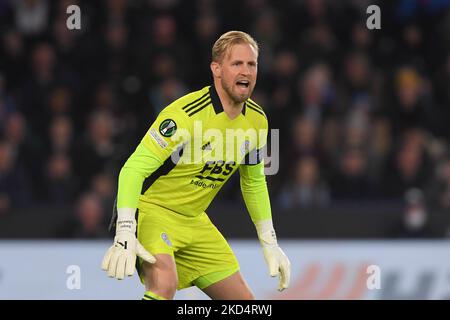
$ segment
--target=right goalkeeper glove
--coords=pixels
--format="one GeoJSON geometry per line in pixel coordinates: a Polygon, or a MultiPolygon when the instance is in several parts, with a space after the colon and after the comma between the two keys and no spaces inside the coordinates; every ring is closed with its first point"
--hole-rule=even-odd
{"type": "Polygon", "coordinates": [[[290,262],[287,256],[279,246],[277,242],[276,235],[274,230],[272,220],[263,220],[265,221],[260,221],[255,224],[260,242],[262,246],[264,257],[268,266],[270,275],[273,277],[278,276],[279,278],[279,285],[278,290],[281,291],[289,287],[290,279],[290,275],[291,271],[290,262]]]}
{"type": "Polygon", "coordinates": [[[156,258],[146,251],[136,238],[135,234],[136,230],[135,209],[127,208],[119,208],[118,212],[116,235],[114,239],[114,244],[107,251],[102,262],[102,269],[108,272],[108,276],[116,278],[120,280],[126,276],[133,276],[137,256],[150,263],[156,263],[156,258]]]}

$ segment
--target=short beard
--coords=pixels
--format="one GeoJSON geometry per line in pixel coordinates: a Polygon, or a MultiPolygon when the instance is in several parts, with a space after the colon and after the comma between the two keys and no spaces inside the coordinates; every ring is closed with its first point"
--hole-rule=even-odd
{"type": "Polygon", "coordinates": [[[244,97],[237,95],[236,95],[233,93],[231,88],[227,86],[225,82],[222,77],[221,83],[224,90],[228,95],[231,99],[234,104],[237,104],[245,102],[249,98],[250,98],[252,91],[249,91],[249,95],[248,97],[244,97]]]}

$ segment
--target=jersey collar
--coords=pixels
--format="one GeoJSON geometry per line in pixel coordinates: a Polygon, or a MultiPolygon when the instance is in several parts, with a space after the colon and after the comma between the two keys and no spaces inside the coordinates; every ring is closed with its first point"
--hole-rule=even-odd
{"type": "MultiPolygon", "coordinates": [[[[224,111],[224,109],[222,105],[219,97],[216,90],[214,85],[211,85],[209,89],[212,105],[216,114],[218,114],[224,111]]],[[[242,113],[244,115],[245,115],[246,109],[246,101],[243,106],[242,113]]]]}

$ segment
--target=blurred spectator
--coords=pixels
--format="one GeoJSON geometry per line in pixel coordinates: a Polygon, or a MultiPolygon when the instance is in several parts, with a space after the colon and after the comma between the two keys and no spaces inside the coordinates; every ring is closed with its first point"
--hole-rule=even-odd
{"type": "Polygon", "coordinates": [[[48,104],[49,112],[52,116],[67,115],[71,114],[71,103],[72,97],[71,99],[72,92],[68,87],[64,86],[57,86],[52,89],[49,94],[48,104]]]}
{"type": "Polygon", "coordinates": [[[105,218],[108,219],[104,221],[105,224],[109,223],[110,216],[109,214],[112,209],[112,205],[115,200],[117,187],[115,182],[116,178],[112,174],[107,172],[102,172],[104,173],[99,173],[93,177],[92,182],[91,189],[94,194],[98,197],[101,203],[103,210],[106,213],[105,218]]]}
{"type": "Polygon", "coordinates": [[[178,25],[173,16],[166,14],[164,15],[159,15],[152,20],[148,37],[144,40],[144,44],[139,51],[134,53],[137,56],[133,59],[140,63],[137,67],[142,77],[146,79],[150,84],[157,83],[167,77],[176,76],[186,80],[192,73],[192,64],[185,61],[192,61],[191,47],[185,45],[184,40],[178,37],[178,25]]]}
{"type": "Polygon", "coordinates": [[[103,223],[105,214],[102,207],[100,199],[94,193],[84,193],[79,199],[76,205],[76,221],[73,226],[71,234],[73,238],[86,238],[90,239],[97,238],[104,238],[108,236],[107,226],[103,223]]]}
{"type": "Polygon", "coordinates": [[[0,74],[0,130],[3,130],[5,124],[7,119],[9,118],[9,116],[17,111],[14,102],[12,98],[8,95],[7,94],[5,86],[5,79],[1,73],[0,74]]]}
{"type": "Polygon", "coordinates": [[[100,111],[111,113],[115,113],[118,112],[118,103],[117,98],[114,93],[112,88],[109,84],[105,83],[101,83],[96,89],[94,99],[94,107],[100,111]]]}
{"type": "Polygon", "coordinates": [[[54,49],[49,43],[42,43],[37,45],[31,53],[32,57],[31,65],[32,71],[30,75],[23,81],[23,86],[21,94],[24,114],[30,121],[31,130],[41,137],[45,136],[47,129],[47,117],[42,117],[43,112],[48,113],[49,111],[47,107],[48,98],[53,87],[60,79],[56,77],[56,62],[54,49]]]}
{"type": "Polygon", "coordinates": [[[123,125],[120,121],[116,121],[121,115],[121,101],[118,92],[113,88],[111,84],[106,82],[101,82],[95,89],[93,93],[92,106],[93,107],[87,108],[86,113],[83,118],[83,125],[85,124],[85,120],[94,113],[102,113],[106,115],[111,118],[111,120],[115,122],[113,126],[114,128],[114,132],[121,132],[123,129],[123,125]]]}
{"type": "Polygon", "coordinates": [[[423,58],[425,49],[423,37],[423,33],[419,26],[414,24],[409,24],[404,27],[402,35],[402,41],[400,50],[396,51],[399,53],[399,63],[409,64],[414,66],[418,68],[424,68],[425,62],[423,58]]]}
{"type": "Polygon", "coordinates": [[[185,85],[176,78],[165,78],[159,85],[155,86],[150,89],[149,96],[155,115],[159,114],[162,110],[166,106],[175,100],[187,93],[187,89],[185,85]]]}
{"type": "Polygon", "coordinates": [[[127,8],[128,1],[124,0],[110,0],[108,1],[104,1],[105,5],[106,5],[108,21],[110,23],[124,23],[126,18],[127,8]]]}
{"type": "Polygon", "coordinates": [[[398,70],[395,77],[395,101],[391,111],[391,119],[395,135],[398,135],[409,128],[418,127],[425,129],[429,129],[430,124],[428,114],[424,103],[423,96],[424,84],[422,79],[416,70],[410,67],[406,67],[398,70]]]}
{"type": "Polygon", "coordinates": [[[430,207],[435,210],[443,211],[450,214],[450,158],[446,158],[440,162],[436,168],[435,173],[435,179],[433,179],[429,187],[428,193],[429,197],[430,207]]]}
{"type": "Polygon", "coordinates": [[[352,49],[360,52],[364,52],[365,54],[369,55],[371,54],[370,49],[372,48],[373,44],[373,38],[372,34],[368,28],[362,24],[360,23],[355,23],[352,28],[351,31],[351,40],[353,47],[352,49]]]}
{"type": "MultiPolygon", "coordinates": [[[[0,74],[3,70],[8,81],[8,86],[11,88],[17,88],[21,83],[23,75],[27,70],[26,64],[25,47],[22,34],[16,30],[12,29],[4,31],[1,38],[3,50],[0,51],[0,74]]],[[[5,94],[4,92],[6,84],[4,78],[0,87],[1,96],[5,94]]]]}
{"type": "Polygon", "coordinates": [[[318,127],[316,123],[310,118],[306,117],[298,117],[294,123],[293,132],[293,149],[297,151],[297,156],[306,155],[313,155],[317,153],[318,133],[318,127]]]}
{"type": "Polygon", "coordinates": [[[337,42],[336,37],[333,33],[330,26],[324,21],[318,21],[316,24],[308,26],[301,38],[300,45],[297,51],[301,52],[304,59],[304,63],[307,65],[320,61],[326,61],[333,65],[337,65],[337,55],[335,54],[337,47],[337,42]]]}
{"type": "Polygon", "coordinates": [[[414,188],[423,188],[428,182],[430,175],[430,169],[431,163],[424,147],[426,143],[426,138],[424,132],[419,129],[412,129],[405,132],[397,149],[395,149],[393,157],[388,162],[385,175],[386,179],[384,183],[385,187],[386,196],[393,197],[400,197],[407,189],[414,188]]]}
{"type": "Polygon", "coordinates": [[[330,178],[331,194],[332,200],[344,200],[348,201],[352,199],[364,200],[374,196],[375,191],[372,183],[369,178],[368,171],[368,162],[367,155],[362,148],[349,148],[344,150],[338,161],[338,165],[337,169],[330,178]]]}
{"type": "MultiPolygon", "coordinates": [[[[150,118],[147,113],[145,118],[141,113],[136,114],[129,102],[123,98],[120,90],[113,86],[113,83],[105,82],[101,82],[94,92],[94,95],[91,108],[89,108],[88,113],[81,120],[85,127],[87,118],[95,114],[103,114],[105,118],[109,119],[108,121],[112,123],[111,128],[111,134],[117,144],[117,148],[126,153],[129,154],[129,150],[134,149],[129,145],[135,142],[136,134],[140,139],[142,134],[140,130],[142,126],[147,126],[150,118]]],[[[150,107],[146,107],[147,111],[150,110],[149,114],[153,116],[150,107]]],[[[118,154],[119,159],[126,155],[124,154],[118,154]]],[[[145,104],[149,104],[147,100],[145,104]]],[[[137,83],[132,85],[138,85],[137,83]]]]}
{"type": "Polygon", "coordinates": [[[314,208],[327,206],[329,202],[329,193],[326,185],[320,176],[319,165],[318,161],[315,158],[306,156],[297,161],[293,179],[289,182],[281,192],[279,199],[279,203],[281,207],[289,209],[298,208],[314,208]]]}
{"type": "Polygon", "coordinates": [[[316,126],[321,125],[323,120],[330,115],[332,111],[330,108],[330,99],[332,95],[329,70],[327,66],[323,64],[318,64],[313,66],[307,71],[299,84],[299,89],[300,99],[302,102],[302,110],[301,112],[304,117],[309,119],[315,123],[316,126]]]}
{"type": "MultiPolygon", "coordinates": [[[[269,87],[271,92],[264,92],[264,90],[258,90],[255,93],[255,99],[258,98],[258,102],[264,105],[265,111],[271,119],[270,124],[272,128],[290,128],[293,124],[293,116],[300,113],[299,103],[295,99],[295,88],[298,69],[298,61],[297,57],[293,51],[289,49],[282,49],[276,53],[271,64],[272,69],[265,80],[264,73],[261,77],[261,83],[267,82],[266,87],[269,87]],[[260,98],[262,94],[269,94],[267,103],[263,104],[265,101],[260,98]]],[[[280,130],[280,149],[283,153],[289,144],[290,134],[288,130],[280,130]]]]}
{"type": "Polygon", "coordinates": [[[49,130],[48,141],[48,153],[53,154],[60,153],[72,156],[74,152],[74,138],[73,125],[69,117],[65,116],[58,116],[53,118],[50,124],[49,130]]]}
{"type": "Polygon", "coordinates": [[[43,158],[40,141],[31,134],[26,120],[22,114],[18,112],[11,114],[7,117],[3,132],[2,133],[5,140],[14,156],[14,166],[18,168],[25,176],[26,180],[31,181],[29,186],[33,189],[27,192],[34,192],[36,197],[39,198],[42,189],[40,185],[42,180],[42,170],[43,158]]]}
{"type": "Polygon", "coordinates": [[[305,157],[313,157],[321,161],[321,151],[318,144],[319,140],[319,129],[317,125],[313,120],[309,118],[297,117],[293,122],[289,142],[289,148],[287,148],[286,153],[281,159],[282,163],[280,167],[281,180],[289,177],[291,172],[295,172],[297,165],[296,160],[305,157]]]}
{"type": "MultiPolygon", "coordinates": [[[[450,105],[450,49],[448,52],[442,59],[443,63],[438,67],[436,67],[434,80],[435,78],[434,84],[435,100],[439,108],[434,108],[433,113],[435,114],[436,124],[436,134],[445,137],[450,142],[450,130],[448,130],[448,125],[447,121],[450,117],[450,108],[447,107],[450,105]]],[[[449,25],[449,31],[450,29],[450,22],[449,25]]]]}
{"type": "Polygon", "coordinates": [[[48,17],[49,13],[49,6],[47,0],[17,0],[13,1],[15,12],[15,16],[16,26],[18,30],[22,33],[26,35],[37,35],[42,34],[45,30],[47,26],[48,17]]]}
{"type": "Polygon", "coordinates": [[[106,26],[105,37],[105,43],[106,41],[105,51],[103,56],[108,58],[104,61],[106,64],[104,77],[111,80],[119,80],[126,75],[129,61],[129,54],[127,47],[129,39],[128,30],[125,24],[116,22],[106,26]]]}
{"type": "Polygon", "coordinates": [[[275,54],[270,75],[270,84],[273,88],[272,102],[275,116],[279,112],[285,120],[287,113],[292,112],[297,113],[300,111],[293,108],[294,100],[295,86],[298,70],[298,58],[292,50],[287,49],[283,49],[275,54]]]}
{"type": "MultiPolygon", "coordinates": [[[[345,58],[343,73],[344,77],[341,81],[341,87],[339,91],[341,98],[341,108],[346,111],[350,106],[355,104],[364,100],[369,101],[372,79],[371,76],[373,72],[372,72],[367,55],[359,52],[352,52],[345,58]]],[[[370,109],[370,103],[366,107],[370,109]]]]}
{"type": "Polygon", "coordinates": [[[402,220],[390,231],[389,237],[394,238],[413,238],[417,239],[424,238],[434,238],[438,237],[437,232],[433,229],[429,223],[428,216],[429,215],[422,190],[413,188],[406,191],[404,197],[405,206],[403,212],[402,220]]]}
{"type": "MultiPolygon", "coordinates": [[[[71,72],[76,72],[77,67],[80,67],[79,62],[79,58],[77,54],[77,37],[76,39],[77,33],[73,30],[68,29],[66,24],[67,14],[64,9],[64,14],[60,16],[53,22],[52,29],[52,36],[54,40],[57,57],[58,61],[64,61],[65,67],[71,69],[71,72]]],[[[73,4],[73,1],[69,1],[73,4]]]]}
{"type": "MultiPolygon", "coordinates": [[[[180,0],[147,0],[148,4],[154,8],[162,11],[172,9],[178,5],[179,5],[180,0]]],[[[207,5],[209,1],[203,1],[205,5],[207,5]]]]}
{"type": "Polygon", "coordinates": [[[273,62],[273,72],[272,81],[278,85],[289,84],[294,82],[298,72],[298,67],[299,69],[297,58],[295,54],[292,50],[287,49],[283,49],[276,53],[273,62]]]}
{"type": "MultiPolygon", "coordinates": [[[[280,26],[276,12],[272,8],[264,10],[257,16],[252,28],[253,29],[252,33],[259,43],[261,52],[264,52],[260,59],[259,64],[260,66],[258,72],[263,76],[269,72],[269,68],[277,62],[274,51],[280,44],[282,40],[280,26]]],[[[292,70],[293,73],[296,70],[292,70]]]]}
{"type": "Polygon", "coordinates": [[[71,205],[78,189],[77,178],[73,173],[71,159],[66,154],[58,153],[49,157],[46,165],[47,165],[44,184],[46,193],[46,201],[59,205],[71,205]]]}
{"type": "MultiPolygon", "coordinates": [[[[380,117],[374,117],[371,121],[371,130],[367,138],[369,146],[369,150],[368,153],[370,158],[369,169],[370,170],[369,175],[372,178],[378,189],[382,187],[385,164],[392,146],[391,128],[387,119],[380,117]]],[[[381,193],[377,193],[377,196],[381,197],[381,193]]]]}
{"type": "Polygon", "coordinates": [[[117,170],[118,163],[118,159],[121,155],[116,148],[116,144],[114,138],[114,123],[110,114],[105,112],[95,112],[90,117],[87,130],[87,134],[77,147],[76,164],[76,171],[81,180],[81,188],[84,189],[89,186],[92,178],[97,173],[107,169],[113,170],[117,170]]]}
{"type": "Polygon", "coordinates": [[[197,18],[195,24],[195,35],[196,33],[195,42],[196,54],[192,56],[195,62],[193,64],[197,66],[196,70],[192,75],[191,80],[195,87],[200,87],[205,85],[204,81],[210,77],[210,69],[208,65],[203,62],[210,60],[211,51],[211,47],[219,34],[220,22],[220,16],[217,16],[214,12],[209,12],[204,14],[200,14],[197,18]]]}
{"type": "Polygon", "coordinates": [[[14,208],[25,207],[31,205],[31,196],[26,174],[20,167],[16,165],[16,159],[13,150],[10,145],[3,141],[0,141],[0,215],[8,213],[14,208]]]}
{"type": "Polygon", "coordinates": [[[371,125],[369,115],[366,109],[359,106],[355,106],[348,113],[344,123],[343,146],[349,148],[363,148],[368,146],[369,142],[369,136],[371,132],[371,125]]]}

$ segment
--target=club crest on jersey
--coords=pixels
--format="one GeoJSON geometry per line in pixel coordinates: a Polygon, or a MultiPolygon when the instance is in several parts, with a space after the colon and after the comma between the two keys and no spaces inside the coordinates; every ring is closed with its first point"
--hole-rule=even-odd
{"type": "Polygon", "coordinates": [[[163,232],[161,235],[162,240],[167,244],[167,245],[172,246],[172,244],[167,234],[163,232]]]}
{"type": "Polygon", "coordinates": [[[173,136],[177,129],[177,126],[174,120],[170,119],[164,119],[166,120],[162,121],[159,127],[159,132],[165,137],[169,137],[173,136]]]}
{"type": "Polygon", "coordinates": [[[242,156],[243,155],[244,155],[249,152],[250,142],[249,140],[245,140],[241,146],[240,151],[242,156]]]}

